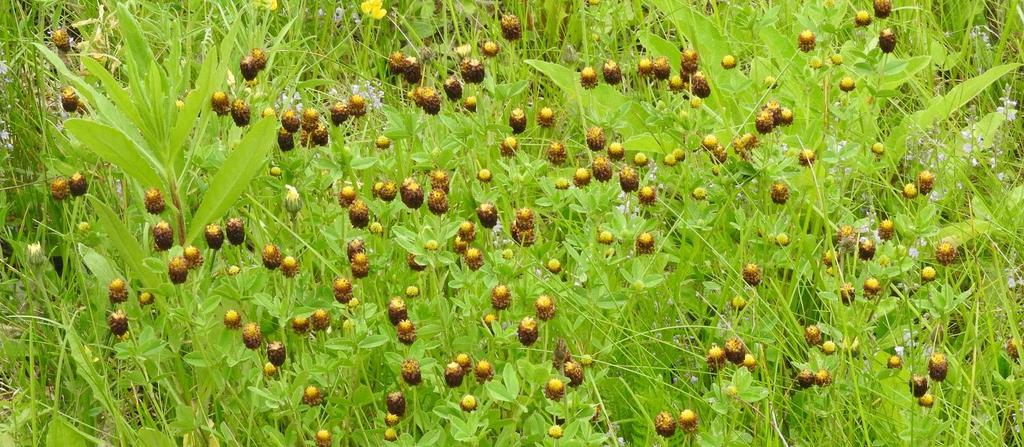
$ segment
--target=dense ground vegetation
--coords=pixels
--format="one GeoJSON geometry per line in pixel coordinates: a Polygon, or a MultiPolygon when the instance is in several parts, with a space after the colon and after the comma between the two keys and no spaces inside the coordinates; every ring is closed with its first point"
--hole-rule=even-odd
{"type": "Polygon", "coordinates": [[[659,0],[321,2],[296,0],[146,2],[13,2],[0,4],[0,243],[0,445],[703,445],[1017,445],[1024,425],[1020,357],[1024,252],[1021,123],[1019,112],[1023,5],[1017,0],[831,0],[767,2],[659,0]]]}

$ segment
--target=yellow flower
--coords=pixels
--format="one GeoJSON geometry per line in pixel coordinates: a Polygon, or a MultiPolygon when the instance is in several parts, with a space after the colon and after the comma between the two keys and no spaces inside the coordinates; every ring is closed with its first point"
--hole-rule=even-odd
{"type": "Polygon", "coordinates": [[[361,3],[361,9],[364,15],[366,15],[376,20],[382,19],[387,14],[387,9],[382,7],[382,0],[366,0],[361,3]]]}
{"type": "Polygon", "coordinates": [[[276,11],[278,7],[277,0],[253,0],[256,6],[264,8],[271,11],[276,11]]]}

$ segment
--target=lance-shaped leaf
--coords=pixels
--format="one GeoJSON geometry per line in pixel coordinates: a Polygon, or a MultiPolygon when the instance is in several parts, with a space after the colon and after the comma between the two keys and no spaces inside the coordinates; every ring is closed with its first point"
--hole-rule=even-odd
{"type": "Polygon", "coordinates": [[[124,263],[130,268],[133,273],[139,277],[144,285],[149,288],[154,288],[160,286],[160,278],[144,265],[145,252],[139,243],[132,235],[113,210],[95,196],[88,195],[89,200],[97,214],[98,220],[106,230],[110,242],[119,253],[124,263]]]}
{"type": "Polygon", "coordinates": [[[71,119],[64,122],[64,127],[89,150],[105,160],[112,163],[147,187],[164,187],[163,178],[157,173],[163,171],[162,166],[150,154],[129,138],[119,129],[92,121],[81,119],[71,119]]]}
{"type": "Polygon", "coordinates": [[[201,234],[206,225],[226,212],[235,201],[242,195],[246,188],[267,160],[268,153],[276,139],[274,135],[276,128],[276,121],[272,116],[261,120],[245,135],[225,161],[211,182],[199,208],[192,217],[185,241],[190,242],[201,234]]]}

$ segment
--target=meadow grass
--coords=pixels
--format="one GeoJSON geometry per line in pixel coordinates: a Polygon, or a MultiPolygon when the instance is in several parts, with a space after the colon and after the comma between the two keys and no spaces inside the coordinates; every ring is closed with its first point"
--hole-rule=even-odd
{"type": "Polygon", "coordinates": [[[81,2],[15,0],[0,4],[0,206],[6,219],[0,231],[0,446],[12,445],[880,445],[1017,445],[1021,440],[1021,301],[1024,189],[1020,162],[1024,132],[1018,115],[1024,6],[1020,1],[893,0],[891,16],[882,18],[870,1],[695,2],[670,0],[498,2],[460,0],[360,2],[273,1],[81,2]],[[645,72],[662,58],[669,69],[668,80],[645,72]],[[879,48],[884,28],[895,32],[895,51],[879,48]],[[474,84],[467,60],[479,60],[485,76],[474,84]],[[262,56],[267,58],[251,82],[242,73],[262,56]],[[551,108],[551,126],[541,125],[542,108],[551,108]],[[300,128],[286,133],[288,112],[300,128]],[[861,9],[872,23],[856,26],[861,9]],[[685,67],[696,54],[698,75],[685,67]]]}

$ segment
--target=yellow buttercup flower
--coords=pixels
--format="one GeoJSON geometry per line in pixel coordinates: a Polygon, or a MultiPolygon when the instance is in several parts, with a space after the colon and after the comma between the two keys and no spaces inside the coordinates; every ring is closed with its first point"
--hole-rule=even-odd
{"type": "Polygon", "coordinates": [[[276,11],[278,8],[278,4],[277,0],[254,0],[254,3],[259,7],[261,7],[271,11],[276,11]]]}
{"type": "Polygon", "coordinates": [[[387,13],[387,9],[382,7],[382,0],[366,0],[361,3],[361,9],[364,15],[366,15],[375,20],[381,20],[387,13]]]}

